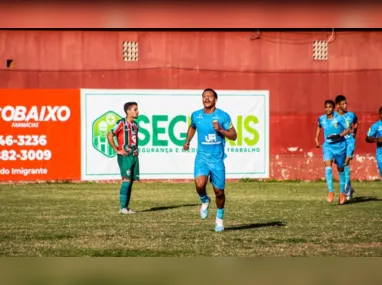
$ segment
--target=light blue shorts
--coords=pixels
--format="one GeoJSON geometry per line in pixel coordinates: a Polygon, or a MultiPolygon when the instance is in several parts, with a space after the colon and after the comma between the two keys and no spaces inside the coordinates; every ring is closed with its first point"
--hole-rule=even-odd
{"type": "Polygon", "coordinates": [[[341,141],[343,142],[339,142],[330,144],[326,142],[324,143],[323,148],[323,155],[324,161],[333,161],[333,158],[338,167],[343,167],[345,166],[346,154],[346,141],[341,141]]]}
{"type": "Polygon", "coordinates": [[[209,177],[210,181],[216,189],[224,190],[225,186],[225,167],[224,162],[223,160],[219,161],[215,161],[207,160],[202,158],[196,157],[194,167],[194,178],[196,178],[200,176],[205,176],[209,177]]]}
{"type": "Polygon", "coordinates": [[[354,154],[355,148],[355,139],[347,139],[346,142],[346,157],[351,157],[352,159],[354,154]]]}

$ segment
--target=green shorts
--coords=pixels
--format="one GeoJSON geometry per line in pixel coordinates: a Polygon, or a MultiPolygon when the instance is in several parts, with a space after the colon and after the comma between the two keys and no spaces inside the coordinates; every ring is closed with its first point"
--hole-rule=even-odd
{"type": "Polygon", "coordinates": [[[134,156],[130,154],[126,156],[121,155],[117,155],[117,159],[122,179],[126,179],[132,181],[139,181],[139,161],[138,156],[134,156]]]}

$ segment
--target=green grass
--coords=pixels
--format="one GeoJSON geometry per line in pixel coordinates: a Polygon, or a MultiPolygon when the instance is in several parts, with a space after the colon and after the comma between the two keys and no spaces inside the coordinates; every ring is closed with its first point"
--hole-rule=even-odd
{"type": "MultiPolygon", "coordinates": [[[[379,182],[357,182],[353,185],[356,190],[354,202],[343,205],[337,205],[338,195],[336,191],[336,202],[331,205],[326,202],[326,186],[324,182],[293,182],[285,183],[248,181],[228,184],[226,192],[225,232],[214,233],[215,203],[210,208],[210,215],[205,221],[199,218],[199,200],[191,183],[178,184],[166,183],[138,183],[134,185],[130,207],[138,213],[134,215],[122,215],[118,214],[119,202],[119,184],[67,183],[0,185],[0,256],[205,256],[382,256],[382,188],[379,182]]],[[[208,185],[208,193],[212,194],[212,189],[208,185]]]]}

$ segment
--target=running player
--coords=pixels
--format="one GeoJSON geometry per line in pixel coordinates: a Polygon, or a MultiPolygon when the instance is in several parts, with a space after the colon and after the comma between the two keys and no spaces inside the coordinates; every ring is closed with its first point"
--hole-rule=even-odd
{"type": "Polygon", "coordinates": [[[366,142],[371,143],[376,143],[376,157],[377,163],[381,178],[381,182],[382,180],[382,105],[379,110],[380,120],[379,120],[372,125],[369,129],[367,133],[366,140],[366,142]]]}
{"type": "Polygon", "coordinates": [[[224,216],[225,196],[224,192],[225,186],[225,170],[224,159],[226,158],[225,149],[225,138],[232,140],[236,140],[237,134],[235,129],[232,124],[230,116],[225,112],[220,109],[216,108],[216,103],[218,96],[216,92],[212,89],[208,88],[203,91],[202,96],[202,100],[204,108],[193,112],[191,116],[191,123],[188,129],[186,141],[183,147],[186,151],[189,149],[190,143],[197,130],[198,149],[195,159],[194,169],[195,187],[202,203],[200,210],[201,219],[206,219],[208,215],[209,205],[211,200],[206,191],[206,186],[209,178],[214,190],[216,201],[217,211],[215,223],[215,231],[220,232],[224,230],[223,220],[224,216]]]}
{"type": "Polygon", "coordinates": [[[353,157],[355,149],[356,136],[358,128],[358,119],[355,113],[347,110],[348,104],[345,95],[338,95],[335,100],[338,110],[337,109],[338,114],[342,116],[345,120],[347,127],[350,127],[351,132],[345,136],[346,144],[346,157],[344,169],[345,173],[345,183],[346,199],[348,200],[352,199],[354,191],[353,187],[351,185],[350,173],[351,173],[349,165],[353,157]]]}
{"type": "Polygon", "coordinates": [[[340,179],[340,197],[339,201],[341,205],[345,203],[345,176],[344,169],[346,157],[346,142],[344,136],[350,132],[350,128],[347,127],[343,117],[334,112],[335,103],[331,100],[326,100],[324,105],[325,107],[325,115],[320,116],[318,119],[318,126],[317,126],[315,142],[316,142],[316,147],[320,147],[319,138],[322,127],[324,134],[323,155],[325,167],[325,173],[327,185],[329,191],[327,200],[330,203],[334,201],[334,195],[332,173],[332,166],[333,160],[336,164],[340,179]]]}

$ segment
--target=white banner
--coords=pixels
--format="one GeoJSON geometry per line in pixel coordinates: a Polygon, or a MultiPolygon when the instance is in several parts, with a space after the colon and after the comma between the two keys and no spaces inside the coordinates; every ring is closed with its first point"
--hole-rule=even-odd
{"type": "MultiPolygon", "coordinates": [[[[127,89],[123,90],[81,89],[82,127],[82,180],[97,180],[120,179],[120,175],[116,155],[108,144],[106,136],[108,132],[119,118],[125,117],[123,106],[128,101],[137,101],[140,114],[138,118],[139,127],[140,179],[193,179],[194,160],[197,149],[197,135],[192,139],[189,152],[184,152],[182,148],[190,121],[191,113],[202,108],[202,90],[169,90],[127,89]]],[[[225,161],[227,179],[234,178],[269,178],[269,91],[247,90],[216,90],[218,94],[217,108],[221,109],[229,114],[239,136],[235,142],[227,141],[226,146],[227,157],[225,161]]]]}

